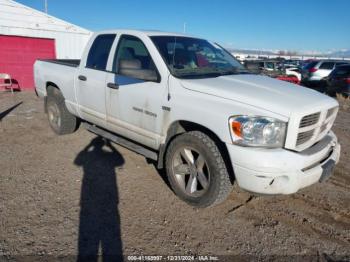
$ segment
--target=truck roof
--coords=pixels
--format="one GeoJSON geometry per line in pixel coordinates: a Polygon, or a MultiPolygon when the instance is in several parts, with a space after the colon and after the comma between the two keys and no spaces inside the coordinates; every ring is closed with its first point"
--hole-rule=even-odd
{"type": "Polygon", "coordinates": [[[156,36],[177,36],[192,37],[196,37],[194,36],[193,36],[185,34],[172,32],[167,32],[155,30],[143,30],[125,29],[114,29],[110,30],[106,30],[95,32],[95,34],[108,34],[112,33],[119,34],[129,34],[137,36],[137,35],[156,36]]]}

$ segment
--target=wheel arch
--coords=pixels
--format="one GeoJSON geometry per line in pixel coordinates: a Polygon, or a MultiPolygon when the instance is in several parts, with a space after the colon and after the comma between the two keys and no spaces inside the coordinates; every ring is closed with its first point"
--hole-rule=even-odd
{"type": "Polygon", "coordinates": [[[192,131],[199,131],[204,133],[210,137],[215,143],[219,149],[221,153],[225,163],[233,183],[233,169],[228,151],[226,145],[219,137],[215,132],[208,128],[200,124],[191,121],[183,120],[176,120],[168,127],[165,143],[160,146],[157,167],[163,169],[164,165],[165,156],[168,146],[175,137],[184,133],[192,131]]]}
{"type": "Polygon", "coordinates": [[[46,108],[47,103],[47,99],[49,95],[53,95],[53,93],[56,89],[56,91],[60,91],[60,88],[53,82],[48,81],[45,85],[46,95],[44,98],[44,110],[46,114],[47,112],[47,106],[46,108]],[[49,87],[55,88],[51,90],[51,88],[50,88],[49,87]]]}
{"type": "Polygon", "coordinates": [[[46,88],[47,94],[48,96],[49,87],[52,87],[59,90],[60,92],[60,89],[57,84],[53,83],[55,82],[48,81],[48,83],[47,81],[45,86],[46,88]]]}
{"type": "Polygon", "coordinates": [[[50,122],[50,124],[55,133],[60,135],[69,134],[75,132],[79,127],[80,123],[80,119],[70,112],[69,111],[65,103],[65,100],[62,93],[61,89],[55,83],[51,82],[46,82],[46,95],[44,98],[44,105],[45,113],[48,113],[49,109],[48,108],[49,103],[53,102],[58,106],[58,110],[60,115],[62,125],[57,127],[53,127],[50,122]]]}

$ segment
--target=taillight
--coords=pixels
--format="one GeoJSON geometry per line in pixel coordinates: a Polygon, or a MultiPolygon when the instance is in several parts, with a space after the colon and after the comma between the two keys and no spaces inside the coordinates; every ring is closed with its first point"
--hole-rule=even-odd
{"type": "Polygon", "coordinates": [[[345,78],[346,83],[349,84],[350,84],[350,78],[345,78]]]}
{"type": "Polygon", "coordinates": [[[313,73],[317,71],[319,69],[315,68],[310,68],[309,71],[311,73],[313,73]]]}

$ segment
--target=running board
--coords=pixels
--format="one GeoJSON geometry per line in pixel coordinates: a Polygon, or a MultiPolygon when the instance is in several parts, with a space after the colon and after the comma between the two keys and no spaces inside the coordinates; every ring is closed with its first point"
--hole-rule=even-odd
{"type": "Polygon", "coordinates": [[[154,160],[158,160],[158,155],[156,152],[149,149],[145,147],[113,133],[109,132],[94,125],[84,122],[83,124],[84,128],[91,132],[96,134],[109,140],[117,144],[135,152],[144,156],[147,158],[154,160]]]}

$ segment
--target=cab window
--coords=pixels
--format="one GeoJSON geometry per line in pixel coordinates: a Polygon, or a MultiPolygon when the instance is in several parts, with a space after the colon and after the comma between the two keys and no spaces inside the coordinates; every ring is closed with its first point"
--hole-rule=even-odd
{"type": "Polygon", "coordinates": [[[113,44],[116,35],[114,34],[104,34],[106,35],[101,35],[97,36],[92,45],[90,49],[86,63],[86,67],[89,68],[99,70],[106,70],[106,69],[109,53],[113,44]]]}
{"type": "Polygon", "coordinates": [[[118,48],[114,59],[113,66],[113,71],[119,73],[120,73],[120,64],[124,62],[128,62],[132,64],[138,65],[139,69],[146,70],[155,70],[155,66],[151,57],[147,49],[141,40],[136,37],[127,35],[123,35],[119,41],[118,48]]]}
{"type": "Polygon", "coordinates": [[[89,68],[99,70],[106,70],[106,67],[108,59],[109,54],[113,43],[116,36],[115,34],[104,34],[96,37],[90,49],[87,60],[86,67],[89,68]]]}

